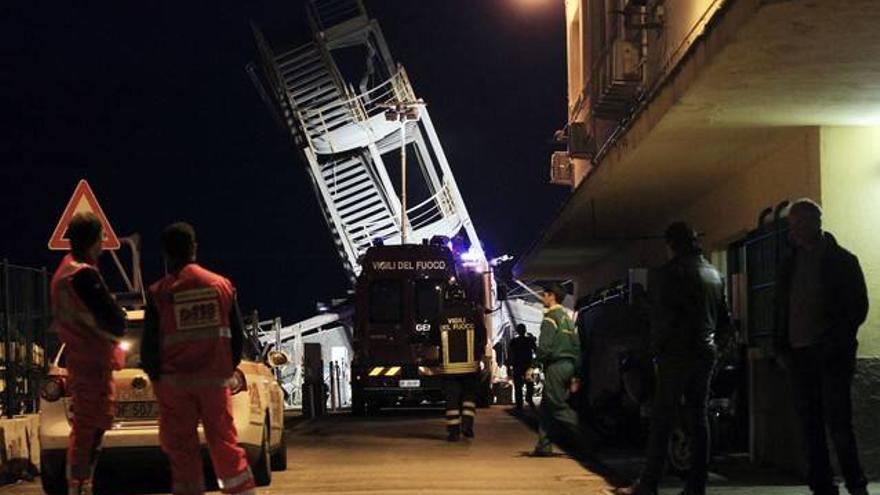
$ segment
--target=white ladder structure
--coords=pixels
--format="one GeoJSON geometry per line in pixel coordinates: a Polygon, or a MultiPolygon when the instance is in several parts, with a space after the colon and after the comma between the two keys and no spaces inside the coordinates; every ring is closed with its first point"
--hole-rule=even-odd
{"type": "Polygon", "coordinates": [[[254,31],[261,60],[261,71],[250,70],[260,90],[289,130],[305,162],[344,266],[353,279],[360,272],[359,259],[373,243],[396,244],[401,242],[402,221],[399,179],[396,185],[392,176],[400,166],[399,155],[403,145],[407,149],[407,188],[422,191],[421,197],[407,199],[415,205],[407,207],[407,241],[417,243],[437,235],[458,239],[468,246],[477,263],[486,264],[485,256],[427,109],[422,106],[416,119],[406,122],[405,142],[401,137],[400,122],[386,120],[387,107],[417,101],[405,69],[393,62],[378,23],[367,16],[361,0],[308,0],[308,14],[313,36],[311,42],[285,50],[273,48],[256,26],[254,31]],[[351,64],[351,52],[360,54],[356,64],[351,64]]]}

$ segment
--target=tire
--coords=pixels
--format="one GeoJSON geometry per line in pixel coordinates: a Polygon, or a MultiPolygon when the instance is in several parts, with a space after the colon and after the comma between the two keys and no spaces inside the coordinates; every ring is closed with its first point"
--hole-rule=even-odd
{"type": "Polygon", "coordinates": [[[41,483],[44,492],[49,495],[65,495],[67,492],[66,471],[65,473],[66,451],[43,451],[40,456],[41,468],[41,483]]]}
{"type": "Polygon", "coordinates": [[[253,474],[256,485],[261,487],[271,485],[272,474],[270,456],[268,415],[264,422],[259,456],[256,462],[252,467],[253,474]]]}
{"type": "Polygon", "coordinates": [[[476,399],[476,403],[477,407],[482,409],[490,407],[494,401],[494,396],[492,391],[491,382],[487,377],[480,377],[482,378],[479,383],[476,399]]]}
{"type": "Polygon", "coordinates": [[[274,453],[270,456],[270,467],[272,471],[285,471],[287,468],[287,455],[286,434],[286,430],[282,429],[280,444],[274,453]]]}
{"type": "Polygon", "coordinates": [[[686,475],[690,471],[693,461],[693,452],[691,444],[691,435],[683,428],[679,424],[673,428],[669,438],[668,449],[668,465],[670,473],[681,477],[686,475]]]}

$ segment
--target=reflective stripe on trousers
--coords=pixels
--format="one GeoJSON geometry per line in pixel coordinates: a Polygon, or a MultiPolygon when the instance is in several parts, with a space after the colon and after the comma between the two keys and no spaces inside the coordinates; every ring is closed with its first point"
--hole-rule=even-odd
{"type": "Polygon", "coordinates": [[[446,426],[453,426],[460,425],[461,421],[460,412],[457,410],[446,410],[446,426]]]}
{"type": "Polygon", "coordinates": [[[153,385],[160,408],[159,433],[160,445],[170,460],[173,482],[184,482],[201,479],[203,471],[201,451],[197,427],[201,421],[212,464],[224,493],[247,493],[255,484],[246,459],[244,450],[239,446],[233,418],[230,390],[226,388],[215,388],[179,387],[168,385],[164,377],[153,385]]]}
{"type": "Polygon", "coordinates": [[[236,476],[228,478],[218,478],[218,485],[223,492],[232,494],[253,493],[254,480],[252,472],[249,465],[246,470],[236,476]]]}

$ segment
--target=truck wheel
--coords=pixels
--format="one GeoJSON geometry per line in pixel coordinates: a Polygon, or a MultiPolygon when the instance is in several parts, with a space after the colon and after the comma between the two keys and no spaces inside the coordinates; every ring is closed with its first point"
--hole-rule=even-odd
{"type": "Polygon", "coordinates": [[[270,456],[270,466],[272,471],[285,471],[287,468],[287,455],[286,434],[286,430],[282,428],[280,443],[275,452],[270,456]]]}
{"type": "Polygon", "coordinates": [[[252,467],[252,471],[256,485],[261,487],[270,485],[272,477],[270,454],[268,420],[268,415],[264,422],[259,456],[256,462],[252,467]]]}
{"type": "Polygon", "coordinates": [[[44,492],[49,495],[63,495],[67,493],[67,487],[65,467],[66,461],[66,451],[46,451],[42,452],[40,457],[41,467],[41,483],[44,492]]]}
{"type": "Polygon", "coordinates": [[[482,378],[479,383],[476,399],[477,408],[488,408],[494,403],[494,397],[491,385],[491,379],[490,381],[487,376],[482,378]]]}
{"type": "Polygon", "coordinates": [[[668,468],[670,473],[684,478],[690,470],[693,463],[692,438],[689,432],[680,424],[674,426],[669,438],[668,449],[668,468]]]}
{"type": "Polygon", "coordinates": [[[492,405],[493,399],[492,395],[490,390],[486,390],[481,387],[481,391],[477,394],[476,403],[478,408],[488,408],[492,405]]]}

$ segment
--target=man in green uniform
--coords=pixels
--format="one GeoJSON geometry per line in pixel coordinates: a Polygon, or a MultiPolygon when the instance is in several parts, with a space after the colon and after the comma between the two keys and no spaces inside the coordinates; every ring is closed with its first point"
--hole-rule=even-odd
{"type": "Polygon", "coordinates": [[[561,304],[566,292],[559,284],[550,284],[543,289],[542,300],[545,308],[536,355],[538,364],[544,369],[544,385],[539,412],[539,434],[537,443],[531,455],[539,457],[552,455],[552,442],[567,444],[577,449],[585,447],[584,436],[578,421],[578,416],[568,403],[570,393],[579,389],[580,382],[577,376],[580,363],[580,345],[576,327],[565,309],[561,304]]]}

